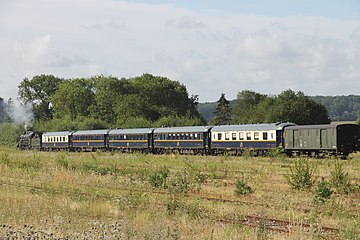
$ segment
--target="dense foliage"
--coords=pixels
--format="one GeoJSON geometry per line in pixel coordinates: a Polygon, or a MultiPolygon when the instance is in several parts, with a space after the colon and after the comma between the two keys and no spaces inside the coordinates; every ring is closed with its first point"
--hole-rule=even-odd
{"type": "Polygon", "coordinates": [[[30,80],[26,78],[22,81],[18,87],[18,94],[21,101],[25,104],[31,103],[35,120],[48,120],[52,119],[51,97],[57,90],[60,84],[63,80],[52,75],[41,75],[35,76],[30,80]]]}
{"type": "Polygon", "coordinates": [[[0,146],[9,146],[13,147],[16,146],[16,142],[17,138],[24,130],[22,125],[17,125],[10,123],[2,123],[4,124],[0,124],[0,146]]]}
{"type": "Polygon", "coordinates": [[[330,121],[326,108],[322,105],[312,100],[301,92],[296,93],[289,89],[276,96],[271,96],[257,93],[252,91],[246,90],[238,93],[237,102],[234,111],[234,119],[236,123],[259,123],[282,122],[293,122],[297,124],[312,124],[329,123],[330,121]]]}
{"type": "Polygon", "coordinates": [[[194,96],[189,97],[186,87],[177,81],[173,81],[167,78],[155,76],[148,74],[128,79],[112,77],[98,76],[89,78],[67,79],[62,79],[49,75],[34,76],[31,80],[25,78],[19,86],[19,95],[23,103],[31,103],[34,110],[34,129],[42,131],[51,131],[81,129],[120,128],[133,128],[137,127],[195,125],[204,124],[204,121],[197,110],[198,98],[194,96]]]}

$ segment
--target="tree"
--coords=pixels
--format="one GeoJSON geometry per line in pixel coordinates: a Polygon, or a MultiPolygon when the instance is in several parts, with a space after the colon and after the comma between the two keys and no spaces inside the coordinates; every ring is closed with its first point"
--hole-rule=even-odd
{"type": "Polygon", "coordinates": [[[234,111],[235,119],[238,123],[260,123],[283,122],[291,122],[299,124],[322,124],[329,123],[330,121],[326,108],[322,104],[318,103],[311,99],[302,92],[300,91],[296,93],[290,89],[289,89],[276,96],[270,96],[259,94],[255,92],[246,90],[239,93],[238,95],[236,107],[234,111]]]}
{"type": "Polygon", "coordinates": [[[234,114],[234,119],[236,123],[242,123],[240,124],[251,123],[255,123],[264,122],[264,120],[259,119],[259,113],[258,115],[257,113],[257,109],[258,105],[268,96],[261,94],[257,93],[253,91],[248,90],[244,90],[240,92],[239,92],[237,96],[236,107],[235,105],[234,114]]]}
{"type": "Polygon", "coordinates": [[[61,82],[57,91],[52,95],[51,100],[53,104],[54,117],[58,118],[62,118],[68,116],[70,120],[74,120],[79,117],[84,116],[89,116],[90,112],[90,108],[95,102],[94,91],[92,82],[87,79],[76,79],[72,80],[65,80],[61,82]]]}
{"type": "Polygon", "coordinates": [[[359,116],[356,122],[356,124],[359,124],[360,126],[360,118],[359,116]]]}
{"type": "MultiPolygon", "coordinates": [[[[128,81],[124,78],[120,79],[113,77],[105,77],[101,75],[90,79],[93,84],[95,91],[95,103],[90,108],[90,112],[92,117],[100,119],[107,122],[112,125],[116,125],[115,124],[119,115],[118,109],[118,105],[123,99],[125,95],[129,93],[128,86],[129,85],[128,81]]],[[[127,107],[131,110],[131,104],[127,107]]]]}
{"type": "Polygon", "coordinates": [[[1,96],[0,99],[0,123],[6,122],[8,119],[8,115],[6,111],[6,105],[3,98],[1,96]]]}
{"type": "MultiPolygon", "coordinates": [[[[195,95],[189,97],[186,87],[177,81],[173,81],[167,78],[158,76],[154,76],[150,74],[143,74],[142,76],[129,79],[129,87],[132,95],[136,95],[136,101],[134,101],[132,108],[138,108],[138,112],[140,112],[144,118],[152,122],[156,121],[163,116],[187,116],[194,118],[201,119],[201,122],[204,122],[196,108],[198,97],[195,95]]],[[[130,110],[135,111],[135,109],[130,110]]]]}
{"type": "Polygon", "coordinates": [[[231,123],[231,108],[229,104],[229,101],[225,98],[225,94],[223,93],[222,93],[220,98],[217,102],[217,106],[215,112],[214,111],[215,116],[211,122],[211,124],[218,125],[227,125],[231,123]]]}
{"type": "Polygon", "coordinates": [[[25,104],[30,103],[32,106],[35,120],[47,120],[52,119],[51,97],[57,90],[59,85],[63,80],[63,79],[56,77],[52,75],[40,75],[34,76],[30,81],[27,77],[22,81],[18,87],[18,94],[21,101],[25,104]]]}
{"type": "Polygon", "coordinates": [[[330,123],[330,119],[327,112],[326,108],[322,105],[312,100],[300,91],[296,93],[290,89],[284,91],[275,98],[275,107],[276,111],[273,120],[283,122],[291,122],[302,125],[311,124],[325,124],[330,123]]]}

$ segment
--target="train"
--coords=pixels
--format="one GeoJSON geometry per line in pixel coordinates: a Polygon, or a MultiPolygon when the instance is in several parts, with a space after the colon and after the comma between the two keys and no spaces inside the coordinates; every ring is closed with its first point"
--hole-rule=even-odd
{"type": "Polygon", "coordinates": [[[135,151],[158,154],[167,153],[190,154],[222,154],[226,153],[239,155],[247,152],[256,155],[266,155],[280,149],[290,156],[323,156],[332,155],[345,157],[353,152],[360,151],[360,125],[354,124],[302,125],[291,123],[268,123],[264,124],[250,124],[207,126],[166,127],[156,128],[114,129],[49,132],[27,132],[18,137],[17,148],[23,150],[37,149],[43,151],[112,151],[135,152],[135,151]]]}

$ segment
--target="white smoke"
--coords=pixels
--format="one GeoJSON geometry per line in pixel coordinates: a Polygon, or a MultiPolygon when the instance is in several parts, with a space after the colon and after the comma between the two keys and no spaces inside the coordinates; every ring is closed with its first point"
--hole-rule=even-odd
{"type": "Polygon", "coordinates": [[[7,113],[11,119],[15,124],[23,124],[25,128],[26,131],[27,129],[27,127],[31,126],[33,118],[33,113],[31,104],[23,104],[16,102],[18,103],[9,104],[6,109],[7,113]]]}

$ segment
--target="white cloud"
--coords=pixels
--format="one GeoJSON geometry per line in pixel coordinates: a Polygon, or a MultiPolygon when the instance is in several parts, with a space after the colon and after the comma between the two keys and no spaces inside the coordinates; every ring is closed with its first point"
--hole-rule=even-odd
{"type": "Polygon", "coordinates": [[[277,17],[239,14],[229,14],[222,12],[199,12],[182,8],[177,8],[167,4],[155,5],[129,3],[125,1],[81,0],[77,1],[63,0],[46,1],[42,0],[33,1],[9,1],[4,4],[0,3],[1,14],[0,19],[0,54],[4,57],[0,59],[0,96],[5,97],[16,95],[16,87],[23,78],[39,74],[54,74],[60,77],[77,77],[101,74],[125,77],[140,75],[145,72],[166,76],[185,84],[191,94],[199,94],[201,101],[217,100],[221,92],[225,92],[228,98],[235,98],[238,91],[249,89],[260,92],[277,94],[286,89],[291,88],[303,91],[307,94],[360,94],[358,84],[360,73],[360,19],[334,19],[323,17],[313,17],[299,16],[277,17]]]}

